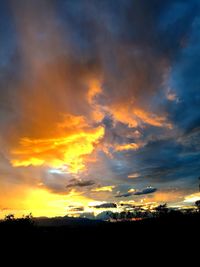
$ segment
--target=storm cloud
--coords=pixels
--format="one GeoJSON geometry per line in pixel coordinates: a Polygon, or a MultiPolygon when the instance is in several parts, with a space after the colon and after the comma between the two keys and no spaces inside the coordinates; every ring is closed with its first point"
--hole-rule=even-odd
{"type": "MultiPolygon", "coordinates": [[[[200,43],[200,5],[198,0],[185,1],[175,0],[125,0],[96,0],[58,1],[20,0],[18,1],[1,1],[0,8],[0,95],[0,170],[2,189],[11,188],[15,191],[18,186],[41,189],[58,194],[66,194],[73,190],[91,200],[99,200],[111,203],[117,197],[140,196],[153,193],[158,194],[159,190],[178,188],[182,192],[195,192],[200,171],[200,93],[199,89],[200,43]],[[92,190],[101,186],[104,190],[92,190]]],[[[3,206],[11,206],[4,200],[3,206]]]]}

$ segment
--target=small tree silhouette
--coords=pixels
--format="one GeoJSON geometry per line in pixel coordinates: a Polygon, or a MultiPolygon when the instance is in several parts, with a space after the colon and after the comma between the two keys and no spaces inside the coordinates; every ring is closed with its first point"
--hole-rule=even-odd
{"type": "Polygon", "coordinates": [[[199,212],[200,212],[200,200],[197,200],[195,203],[196,206],[199,212]]]}
{"type": "Polygon", "coordinates": [[[34,226],[34,222],[32,214],[31,213],[27,215],[24,215],[20,218],[15,218],[14,214],[9,214],[5,216],[4,221],[3,220],[4,225],[18,227],[25,228],[23,227],[28,228],[29,228],[33,226],[34,226]]]}
{"type": "Polygon", "coordinates": [[[165,203],[165,204],[157,206],[155,209],[158,215],[161,216],[166,215],[168,212],[167,203],[165,203]]]}
{"type": "Polygon", "coordinates": [[[110,216],[112,220],[116,220],[117,222],[118,216],[119,214],[116,212],[114,212],[110,214],[110,216]]]}
{"type": "Polygon", "coordinates": [[[15,219],[14,214],[9,214],[7,215],[6,215],[4,220],[8,222],[16,220],[15,219]]]}

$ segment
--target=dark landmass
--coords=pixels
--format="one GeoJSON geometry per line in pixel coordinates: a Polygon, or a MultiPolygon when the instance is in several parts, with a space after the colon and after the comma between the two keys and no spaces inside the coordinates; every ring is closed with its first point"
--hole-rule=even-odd
{"type": "Polygon", "coordinates": [[[189,240],[195,239],[199,241],[200,235],[200,212],[195,212],[197,213],[187,214],[177,213],[164,215],[155,218],[151,218],[135,221],[125,221],[111,222],[77,218],[64,217],[50,218],[31,218],[27,217],[19,219],[14,219],[4,220],[0,222],[0,231],[1,241],[11,243],[21,240],[26,243],[31,242],[66,242],[72,244],[77,244],[80,242],[110,242],[114,243],[122,242],[125,244],[129,241],[140,243],[147,242],[151,242],[156,239],[161,241],[164,240],[173,240],[173,243],[189,240]]]}
{"type": "Polygon", "coordinates": [[[173,212],[169,214],[163,214],[159,217],[151,218],[135,221],[121,221],[113,222],[76,218],[63,217],[51,218],[35,218],[27,217],[19,219],[11,219],[0,221],[0,236],[1,254],[4,258],[7,255],[8,261],[22,261],[25,254],[28,259],[27,265],[33,264],[32,261],[36,260],[35,265],[41,265],[41,257],[43,260],[43,265],[52,264],[52,258],[54,261],[54,265],[59,266],[63,264],[67,266],[72,266],[71,262],[78,263],[95,266],[98,265],[111,265],[118,264],[120,260],[125,263],[133,265],[142,264],[148,264],[171,265],[175,259],[182,260],[185,264],[188,259],[188,266],[191,266],[191,262],[197,260],[199,253],[199,248],[198,244],[200,239],[200,212],[186,214],[173,212]],[[14,257],[15,253],[18,257],[14,257]]]}

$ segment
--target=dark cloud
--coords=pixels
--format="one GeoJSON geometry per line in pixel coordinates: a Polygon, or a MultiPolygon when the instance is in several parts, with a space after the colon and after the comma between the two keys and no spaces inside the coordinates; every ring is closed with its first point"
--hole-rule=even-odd
{"type": "Polygon", "coordinates": [[[134,192],[134,195],[142,195],[149,194],[153,193],[157,191],[157,189],[152,187],[148,187],[144,189],[143,190],[134,192]]]}
{"type": "Polygon", "coordinates": [[[94,185],[95,183],[95,181],[91,180],[82,180],[76,179],[72,179],[68,182],[70,183],[66,186],[66,188],[81,187],[89,187],[94,185]]]}
{"type": "Polygon", "coordinates": [[[115,196],[115,197],[119,198],[124,197],[128,197],[133,195],[133,192],[126,192],[128,193],[124,193],[120,194],[120,193],[115,196]]]}
{"type": "Polygon", "coordinates": [[[113,208],[117,208],[117,204],[115,203],[102,203],[104,204],[95,205],[97,206],[92,206],[93,208],[100,209],[106,209],[113,208]]]}
{"type": "Polygon", "coordinates": [[[115,214],[111,211],[108,210],[101,212],[100,213],[96,215],[95,219],[100,220],[109,221],[107,220],[111,219],[113,214],[115,214]]]}
{"type": "Polygon", "coordinates": [[[119,198],[128,197],[135,195],[137,196],[138,195],[144,195],[153,193],[157,191],[157,188],[150,187],[146,187],[148,188],[145,188],[141,190],[129,190],[129,192],[125,193],[118,193],[115,197],[119,198]]]}
{"type": "Polygon", "coordinates": [[[121,203],[120,201],[120,206],[125,207],[123,208],[128,208],[132,209],[135,208],[135,205],[128,203],[124,202],[126,203],[121,203]]]}
{"type": "Polygon", "coordinates": [[[196,188],[195,179],[200,170],[200,92],[199,88],[200,80],[199,72],[200,60],[200,4],[198,0],[167,0],[163,1],[157,0],[102,0],[86,1],[82,0],[46,1],[32,0],[28,1],[1,1],[0,6],[0,126],[1,130],[0,137],[0,174],[9,184],[24,183],[35,186],[39,184],[45,188],[57,193],[63,193],[73,188],[89,196],[90,187],[99,184],[113,184],[121,193],[115,197],[129,197],[135,195],[149,194],[155,192],[156,188],[179,185],[187,188],[196,188]],[[82,169],[71,173],[69,168],[61,174],[48,172],[53,163],[59,164],[64,157],[64,167],[76,166],[76,158],[73,151],[77,151],[82,155],[77,159],[82,169]],[[21,160],[28,153],[32,154],[29,158],[38,163],[38,156],[42,166],[33,166],[24,159],[24,166],[13,167],[13,159],[21,160]],[[104,132],[103,137],[88,142],[91,133],[95,132],[98,126],[103,128],[104,132]],[[88,94],[97,89],[98,93],[89,98],[88,94]],[[132,188],[144,188],[134,192],[127,192],[132,188]],[[24,139],[29,141],[22,147],[24,139]],[[153,188],[145,188],[152,183],[153,188]],[[134,173],[137,178],[129,177],[134,173]],[[90,152],[85,151],[88,147],[90,152]],[[41,146],[37,147],[38,142],[41,146]]]}
{"type": "Polygon", "coordinates": [[[84,207],[81,207],[69,206],[69,211],[72,212],[83,212],[84,211],[84,207]]]}

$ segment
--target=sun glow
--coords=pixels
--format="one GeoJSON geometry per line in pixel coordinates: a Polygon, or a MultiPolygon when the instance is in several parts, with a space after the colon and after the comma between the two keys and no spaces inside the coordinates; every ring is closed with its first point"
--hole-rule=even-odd
{"type": "Polygon", "coordinates": [[[72,191],[65,195],[61,194],[52,193],[45,189],[33,188],[24,188],[25,194],[22,200],[19,195],[15,197],[15,202],[19,204],[20,199],[20,208],[16,209],[16,205],[11,205],[10,203],[10,208],[1,212],[0,217],[4,217],[6,214],[13,213],[16,217],[20,217],[24,214],[32,213],[33,217],[48,216],[46,217],[62,216],[67,215],[67,207],[72,205],[75,206],[83,206],[87,207],[88,203],[93,200],[84,196],[83,196],[72,190],[72,191]]]}
{"type": "Polygon", "coordinates": [[[194,203],[200,199],[200,193],[196,193],[186,196],[183,202],[186,203],[194,203]]]}
{"type": "Polygon", "coordinates": [[[103,137],[104,133],[104,127],[99,127],[91,130],[82,130],[78,133],[72,133],[65,137],[60,137],[48,139],[38,139],[22,138],[18,148],[12,151],[12,154],[14,158],[11,162],[14,167],[25,166],[30,166],[28,165],[37,166],[46,165],[52,168],[61,168],[64,166],[68,167],[69,172],[76,173],[85,169],[84,157],[92,153],[96,144],[98,143],[99,139],[103,137]]]}

